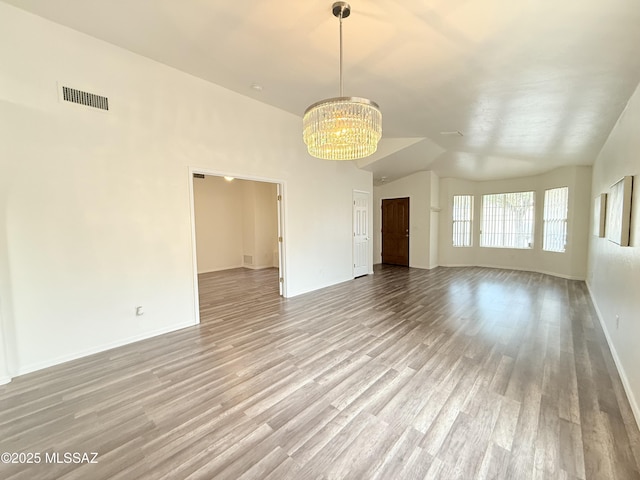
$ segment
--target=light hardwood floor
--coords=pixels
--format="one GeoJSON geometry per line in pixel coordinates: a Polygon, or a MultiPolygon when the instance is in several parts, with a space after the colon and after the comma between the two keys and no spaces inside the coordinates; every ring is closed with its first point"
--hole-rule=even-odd
{"type": "Polygon", "coordinates": [[[0,451],[18,452],[98,452],[97,464],[0,465],[0,478],[112,479],[211,478],[290,479],[352,478],[361,479],[639,479],[640,435],[584,284],[534,273],[477,268],[439,268],[429,271],[383,266],[369,276],[288,300],[277,295],[277,271],[236,270],[200,276],[202,324],[20,377],[0,389],[0,451]]]}

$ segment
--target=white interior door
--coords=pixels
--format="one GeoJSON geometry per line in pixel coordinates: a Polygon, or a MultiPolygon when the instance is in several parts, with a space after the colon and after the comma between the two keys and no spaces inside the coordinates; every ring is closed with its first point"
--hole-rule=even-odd
{"type": "Polygon", "coordinates": [[[368,274],[370,270],[370,250],[369,246],[370,238],[369,211],[369,193],[365,192],[353,191],[353,258],[354,267],[353,278],[368,274]]]}

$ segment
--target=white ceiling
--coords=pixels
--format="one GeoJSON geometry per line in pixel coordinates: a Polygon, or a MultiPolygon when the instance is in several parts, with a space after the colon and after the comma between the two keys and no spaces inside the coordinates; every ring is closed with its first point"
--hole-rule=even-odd
{"type": "MultiPolygon", "coordinates": [[[[344,21],[344,61],[345,95],[368,97],[379,104],[383,113],[383,138],[375,156],[358,161],[359,166],[373,172],[376,183],[384,175],[388,181],[421,170],[433,170],[439,175],[481,180],[531,175],[565,165],[591,165],[640,80],[640,2],[636,0],[352,0],[352,15],[344,21]],[[452,131],[461,131],[464,136],[440,134],[452,131]]],[[[338,21],[331,13],[332,0],[303,0],[286,3],[269,0],[224,1],[220,0],[3,0],[21,8],[303,117],[304,109],[313,102],[338,95],[338,21]],[[253,83],[262,85],[262,92],[250,88],[253,83]]]]}

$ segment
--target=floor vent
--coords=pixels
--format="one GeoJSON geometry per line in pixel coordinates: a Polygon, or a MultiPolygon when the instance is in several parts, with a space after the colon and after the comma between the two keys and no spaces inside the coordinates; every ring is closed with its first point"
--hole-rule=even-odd
{"type": "Polygon", "coordinates": [[[62,89],[63,100],[66,101],[83,105],[109,111],[108,98],[98,95],[63,86],[62,89]]]}

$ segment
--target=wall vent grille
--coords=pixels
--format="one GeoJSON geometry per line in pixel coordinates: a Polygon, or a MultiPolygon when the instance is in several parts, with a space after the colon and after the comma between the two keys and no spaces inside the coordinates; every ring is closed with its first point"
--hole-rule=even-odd
{"type": "Polygon", "coordinates": [[[198,173],[195,173],[194,172],[193,177],[199,179],[204,179],[206,175],[198,173]]]}
{"type": "Polygon", "coordinates": [[[244,264],[247,265],[253,265],[253,256],[251,255],[244,255],[244,264]]]}
{"type": "Polygon", "coordinates": [[[109,109],[108,98],[106,97],[63,86],[62,88],[63,100],[66,101],[83,105],[108,111],[109,109]]]}

